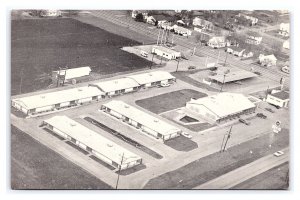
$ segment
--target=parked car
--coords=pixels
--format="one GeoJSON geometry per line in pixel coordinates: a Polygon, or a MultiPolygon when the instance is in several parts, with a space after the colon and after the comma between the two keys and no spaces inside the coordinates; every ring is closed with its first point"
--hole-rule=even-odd
{"type": "Polygon", "coordinates": [[[278,151],[273,154],[273,155],[277,157],[281,156],[285,153],[282,151],[278,151]]]}
{"type": "Polygon", "coordinates": [[[158,87],[169,87],[171,85],[168,83],[162,83],[158,85],[156,86],[158,87]]]}
{"type": "Polygon", "coordinates": [[[240,122],[246,124],[244,125],[249,125],[252,124],[248,121],[244,119],[240,118],[239,121],[240,122]]]}
{"type": "Polygon", "coordinates": [[[282,71],[289,74],[290,73],[290,69],[289,66],[285,66],[281,68],[282,71]]]}
{"type": "Polygon", "coordinates": [[[256,71],[252,73],[259,75],[260,77],[261,73],[256,71]]]}
{"type": "Polygon", "coordinates": [[[192,137],[190,134],[183,132],[182,131],[181,135],[187,138],[191,139],[192,137]]]}
{"type": "Polygon", "coordinates": [[[264,109],[270,112],[273,113],[275,112],[270,108],[266,108],[264,109]]]}
{"type": "Polygon", "coordinates": [[[196,66],[190,66],[189,65],[188,70],[192,70],[196,69],[196,66]]]}
{"type": "Polygon", "coordinates": [[[262,113],[257,113],[257,115],[256,116],[260,118],[265,119],[268,117],[262,113]]]}
{"type": "Polygon", "coordinates": [[[148,53],[144,51],[141,50],[141,56],[148,58],[146,57],[148,57],[148,53]]]}

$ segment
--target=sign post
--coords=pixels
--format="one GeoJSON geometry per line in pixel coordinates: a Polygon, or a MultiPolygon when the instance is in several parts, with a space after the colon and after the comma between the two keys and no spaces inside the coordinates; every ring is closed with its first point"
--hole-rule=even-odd
{"type": "Polygon", "coordinates": [[[275,133],[279,133],[281,130],[281,123],[278,119],[278,121],[276,121],[276,123],[272,125],[273,132],[275,133]]]}

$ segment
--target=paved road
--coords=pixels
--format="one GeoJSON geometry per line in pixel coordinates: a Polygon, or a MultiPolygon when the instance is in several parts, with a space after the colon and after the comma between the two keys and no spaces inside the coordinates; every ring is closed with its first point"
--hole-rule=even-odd
{"type": "Polygon", "coordinates": [[[286,149],[281,150],[286,153],[280,157],[276,157],[272,154],[264,157],[246,165],[239,168],[221,176],[194,188],[195,189],[229,189],[245,181],[262,173],[286,162],[289,160],[289,148],[284,148],[286,149]]]}
{"type": "MultiPolygon", "coordinates": [[[[158,29],[149,29],[150,24],[143,23],[139,23],[129,18],[121,17],[123,18],[118,18],[114,15],[113,11],[108,11],[103,10],[99,11],[91,11],[91,15],[110,21],[118,25],[125,26],[129,29],[149,36],[155,39],[158,35],[158,29]]],[[[232,65],[249,71],[253,67],[257,71],[267,78],[279,82],[280,78],[283,77],[286,79],[285,86],[289,88],[289,75],[282,74],[277,71],[271,69],[260,67],[256,65],[246,63],[239,60],[235,60],[235,59],[228,56],[227,63],[232,65]]],[[[219,58],[219,61],[225,61],[226,57],[226,53],[221,50],[219,55],[219,51],[210,51],[205,47],[203,48],[198,48],[195,53],[195,55],[200,56],[206,56],[211,57],[216,59],[219,58]]],[[[174,42],[178,45],[182,46],[188,49],[193,50],[195,46],[195,44],[188,41],[185,37],[174,35],[174,42]]]]}

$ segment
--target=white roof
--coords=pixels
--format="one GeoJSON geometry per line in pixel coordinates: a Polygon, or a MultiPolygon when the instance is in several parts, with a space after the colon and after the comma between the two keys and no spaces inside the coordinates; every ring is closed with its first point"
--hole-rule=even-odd
{"type": "Polygon", "coordinates": [[[136,160],[141,159],[141,157],[133,153],[113,142],[106,138],[102,136],[98,133],[91,130],[77,122],[71,119],[66,116],[55,116],[51,118],[43,121],[49,124],[80,142],[98,152],[116,163],[121,164],[122,157],[124,152],[124,154],[122,165],[136,160]]]}
{"type": "Polygon", "coordinates": [[[272,55],[265,55],[267,56],[264,55],[263,54],[261,58],[264,59],[273,60],[277,60],[277,58],[273,55],[275,54],[270,54],[272,55]]]}
{"type": "Polygon", "coordinates": [[[163,46],[153,46],[152,49],[157,49],[166,53],[173,54],[177,54],[181,52],[178,52],[163,46]]]}
{"type": "Polygon", "coordinates": [[[127,77],[134,80],[138,83],[141,84],[145,84],[160,81],[171,79],[175,79],[176,78],[169,73],[170,72],[160,71],[154,71],[152,72],[140,74],[129,76],[127,77]]]}
{"type": "Polygon", "coordinates": [[[196,100],[192,100],[188,102],[189,104],[202,105],[215,114],[220,118],[233,114],[240,112],[246,109],[250,109],[256,106],[246,97],[242,94],[232,93],[223,92],[225,93],[221,93],[214,95],[202,98],[196,100]]]}
{"type": "Polygon", "coordinates": [[[89,84],[91,85],[99,87],[102,91],[106,92],[110,92],[120,90],[129,88],[138,87],[139,85],[137,82],[132,79],[128,78],[119,78],[121,79],[117,79],[101,82],[89,84]]]}
{"type": "MultiPolygon", "coordinates": [[[[87,66],[85,67],[74,68],[63,70],[61,70],[60,73],[62,75],[66,74],[66,75],[65,79],[69,79],[76,78],[89,75],[91,71],[91,68],[87,66]]],[[[60,71],[55,71],[53,72],[57,73],[60,71]]]]}
{"type": "Polygon", "coordinates": [[[225,37],[221,36],[217,36],[219,37],[213,37],[208,41],[211,43],[221,43],[225,42],[225,37]]]}
{"type": "Polygon", "coordinates": [[[172,133],[182,131],[176,127],[165,122],[155,117],[136,108],[121,101],[113,100],[103,105],[108,108],[139,123],[163,135],[168,135],[172,133]]]}
{"type": "Polygon", "coordinates": [[[23,97],[15,99],[13,99],[13,101],[19,104],[28,109],[38,108],[41,107],[48,106],[60,103],[67,102],[74,100],[77,100],[100,95],[104,93],[100,91],[100,90],[94,87],[90,87],[86,86],[84,87],[74,88],[70,89],[53,92],[48,93],[44,93],[32,96],[23,97]]]}

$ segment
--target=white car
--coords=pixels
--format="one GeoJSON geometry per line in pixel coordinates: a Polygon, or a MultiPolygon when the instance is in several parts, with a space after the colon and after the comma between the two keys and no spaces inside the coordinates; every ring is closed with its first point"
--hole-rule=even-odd
{"type": "Polygon", "coordinates": [[[157,86],[159,87],[169,87],[171,85],[168,83],[162,83],[157,86]]]}
{"type": "Polygon", "coordinates": [[[144,51],[141,50],[141,56],[148,58],[146,57],[148,57],[148,53],[144,51]]]}
{"type": "Polygon", "coordinates": [[[285,153],[282,151],[278,151],[273,154],[273,155],[277,157],[281,156],[285,153]]]}
{"type": "Polygon", "coordinates": [[[183,132],[182,131],[181,135],[187,138],[191,139],[192,137],[190,134],[183,132]]]}
{"type": "Polygon", "coordinates": [[[284,68],[283,66],[281,70],[284,72],[289,74],[290,73],[290,69],[289,66],[284,66],[284,68]]]}

